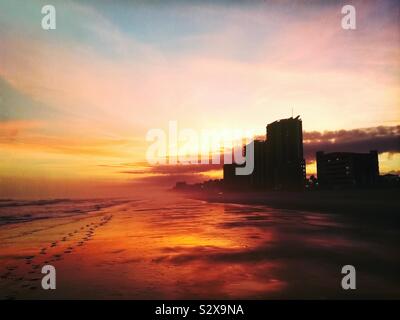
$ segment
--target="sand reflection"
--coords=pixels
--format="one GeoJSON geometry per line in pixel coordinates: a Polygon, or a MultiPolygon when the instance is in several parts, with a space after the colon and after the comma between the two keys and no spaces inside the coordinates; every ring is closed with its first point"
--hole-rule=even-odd
{"type": "MultiPolygon", "coordinates": [[[[30,212],[32,220],[25,216],[23,222],[5,224],[0,228],[1,294],[3,298],[88,298],[149,299],[200,298],[318,298],[341,297],[342,292],[338,285],[340,278],[340,266],[351,261],[367,267],[365,277],[366,290],[359,290],[361,298],[371,294],[396,295],[396,287],[388,285],[393,279],[389,278],[378,287],[376,280],[382,270],[370,266],[369,261],[382,254],[382,248],[359,237],[354,237],[354,227],[345,224],[332,215],[269,208],[264,206],[221,204],[212,204],[201,201],[168,196],[160,200],[128,200],[112,202],[94,200],[78,203],[69,200],[65,202],[47,203],[45,208],[39,206],[40,220],[35,215],[38,204],[23,206],[23,213],[30,212]],[[51,292],[42,290],[40,286],[40,267],[45,264],[53,264],[57,269],[57,290],[51,292]],[[48,211],[53,209],[62,213],[49,216],[48,211]]],[[[396,248],[385,247],[385,257],[390,260],[392,250],[396,248]]],[[[22,214],[16,208],[12,207],[12,211],[22,214]]]]}

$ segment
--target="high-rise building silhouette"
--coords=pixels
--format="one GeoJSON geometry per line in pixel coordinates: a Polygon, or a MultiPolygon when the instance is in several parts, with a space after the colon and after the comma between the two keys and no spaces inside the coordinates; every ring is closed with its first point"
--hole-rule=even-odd
{"type": "MultiPolygon", "coordinates": [[[[239,176],[235,175],[236,164],[228,164],[224,165],[224,182],[225,186],[230,188],[251,189],[263,189],[265,188],[283,190],[298,190],[304,188],[305,178],[305,162],[303,156],[302,123],[299,117],[294,118],[284,119],[276,121],[267,125],[266,141],[258,140],[253,141],[254,145],[254,168],[253,173],[247,176],[239,176]]],[[[246,152],[246,145],[243,151],[246,152]]]]}
{"type": "Polygon", "coordinates": [[[293,117],[276,121],[267,125],[267,174],[270,188],[286,190],[303,189],[305,181],[305,161],[303,157],[303,146],[302,121],[298,115],[295,119],[293,117]]]}
{"type": "Polygon", "coordinates": [[[267,152],[266,141],[258,140],[254,140],[254,168],[253,172],[249,177],[249,182],[250,186],[257,189],[261,189],[266,187],[268,178],[267,175],[267,152]]]}

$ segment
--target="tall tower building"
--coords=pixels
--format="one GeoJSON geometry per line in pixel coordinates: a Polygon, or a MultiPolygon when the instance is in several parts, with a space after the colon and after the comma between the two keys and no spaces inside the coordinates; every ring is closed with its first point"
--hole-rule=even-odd
{"type": "Polygon", "coordinates": [[[304,188],[305,176],[305,162],[303,154],[302,122],[298,115],[295,119],[293,117],[276,121],[267,125],[267,174],[269,187],[282,190],[298,190],[304,188]]]}

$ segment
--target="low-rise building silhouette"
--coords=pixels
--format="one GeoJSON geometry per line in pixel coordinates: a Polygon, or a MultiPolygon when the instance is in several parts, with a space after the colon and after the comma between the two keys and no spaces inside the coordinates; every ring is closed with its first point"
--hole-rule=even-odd
{"type": "Polygon", "coordinates": [[[317,168],[317,174],[319,186],[323,188],[361,187],[368,186],[372,186],[378,183],[379,176],[378,151],[371,151],[368,153],[359,153],[341,152],[325,153],[322,151],[316,152],[317,168]]]}

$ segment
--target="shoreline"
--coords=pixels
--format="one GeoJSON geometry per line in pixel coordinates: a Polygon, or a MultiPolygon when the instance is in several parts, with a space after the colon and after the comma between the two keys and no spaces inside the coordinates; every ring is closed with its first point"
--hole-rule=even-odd
{"type": "Polygon", "coordinates": [[[225,203],[269,206],[273,208],[293,210],[297,210],[344,215],[347,217],[363,218],[389,224],[394,223],[400,225],[400,189],[368,189],[364,190],[324,190],[308,192],[257,191],[251,192],[240,192],[226,191],[222,192],[214,191],[203,191],[199,192],[185,191],[176,191],[193,199],[206,201],[210,203],[225,203]],[[381,219],[383,215],[385,218],[381,219]]]}

